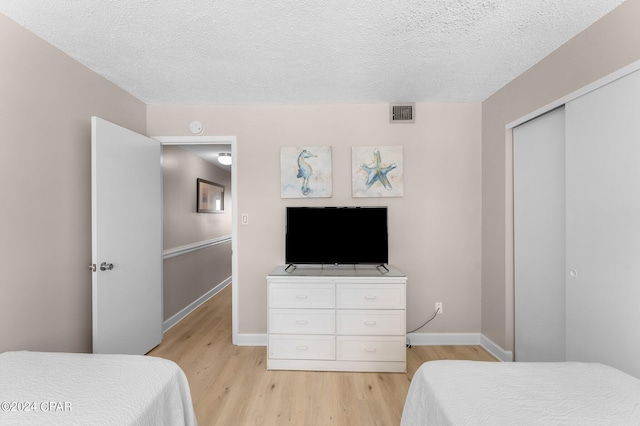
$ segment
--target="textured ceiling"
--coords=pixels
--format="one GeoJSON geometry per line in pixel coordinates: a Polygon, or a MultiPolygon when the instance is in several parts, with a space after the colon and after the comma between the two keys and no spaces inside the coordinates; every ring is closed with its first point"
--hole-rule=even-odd
{"type": "Polygon", "coordinates": [[[0,0],[0,11],[79,61],[148,104],[327,103],[341,102],[364,103],[403,101],[426,102],[477,102],[482,101],[578,33],[620,4],[621,0],[229,0],[0,0]]]}

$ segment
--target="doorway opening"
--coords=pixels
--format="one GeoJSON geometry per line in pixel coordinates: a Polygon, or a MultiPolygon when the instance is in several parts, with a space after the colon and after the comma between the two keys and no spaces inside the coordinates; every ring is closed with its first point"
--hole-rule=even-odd
{"type": "Polygon", "coordinates": [[[159,136],[153,138],[161,143],[162,146],[169,145],[179,146],[187,151],[195,153],[199,152],[204,155],[219,151],[220,146],[230,147],[231,158],[233,159],[233,164],[231,167],[231,179],[232,195],[231,199],[232,221],[231,243],[232,247],[232,274],[231,278],[232,294],[232,340],[233,344],[237,344],[238,328],[238,281],[237,240],[238,231],[237,208],[238,191],[237,180],[237,138],[234,136],[159,136]]]}

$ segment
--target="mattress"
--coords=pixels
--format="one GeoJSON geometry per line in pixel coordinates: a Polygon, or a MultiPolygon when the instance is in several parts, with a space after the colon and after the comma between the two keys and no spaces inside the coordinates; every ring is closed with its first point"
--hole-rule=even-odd
{"type": "Polygon", "coordinates": [[[430,361],[422,365],[416,372],[412,380],[403,411],[401,424],[405,426],[414,425],[581,425],[640,425],[640,380],[616,369],[601,364],[568,362],[552,363],[508,363],[465,361],[430,361]]]}
{"type": "Polygon", "coordinates": [[[188,383],[183,371],[172,361],[148,356],[51,353],[20,351],[0,353],[0,424],[4,426],[11,425],[80,425],[84,426],[101,425],[173,425],[197,425],[188,383]]]}

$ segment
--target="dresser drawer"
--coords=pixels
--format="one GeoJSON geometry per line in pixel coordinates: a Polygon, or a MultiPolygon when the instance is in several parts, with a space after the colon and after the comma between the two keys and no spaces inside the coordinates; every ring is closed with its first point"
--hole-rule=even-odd
{"type": "Polygon", "coordinates": [[[337,310],[337,334],[342,335],[405,335],[406,328],[405,323],[405,310],[337,310]]]}
{"type": "Polygon", "coordinates": [[[406,362],[406,343],[405,336],[381,336],[377,337],[373,336],[364,337],[348,336],[337,336],[337,360],[354,361],[395,361],[406,362]]]}
{"type": "Polygon", "coordinates": [[[332,309],[328,310],[314,309],[301,310],[297,309],[269,309],[269,333],[296,334],[334,334],[336,329],[335,324],[335,311],[332,309]]]}
{"type": "Polygon", "coordinates": [[[319,360],[335,360],[335,336],[319,336],[297,335],[269,335],[268,357],[272,359],[296,359],[319,360]]]}
{"type": "Polygon", "coordinates": [[[336,289],[337,299],[336,303],[338,308],[364,309],[404,309],[405,305],[405,286],[402,284],[381,284],[373,286],[369,286],[365,284],[338,284],[336,289]]]}
{"type": "Polygon", "coordinates": [[[268,287],[269,308],[331,308],[335,307],[335,284],[299,284],[271,283],[268,287]]]}

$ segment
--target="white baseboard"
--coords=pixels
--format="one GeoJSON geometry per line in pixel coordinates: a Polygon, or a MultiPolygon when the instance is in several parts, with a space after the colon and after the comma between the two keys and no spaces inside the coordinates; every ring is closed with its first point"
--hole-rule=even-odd
{"type": "Polygon", "coordinates": [[[236,340],[233,344],[240,346],[267,346],[268,337],[266,333],[253,334],[245,333],[239,333],[236,340]]]}
{"type": "Polygon", "coordinates": [[[174,326],[205,302],[225,288],[228,285],[232,282],[232,277],[227,278],[227,279],[220,283],[190,304],[174,315],[165,321],[163,323],[163,333],[165,333],[174,326]]]}
{"type": "Polygon", "coordinates": [[[411,333],[406,335],[410,344],[416,346],[445,345],[481,345],[480,333],[411,333]]]}
{"type": "Polygon", "coordinates": [[[408,343],[414,346],[449,345],[480,345],[492,355],[501,361],[506,362],[510,362],[514,359],[511,351],[506,351],[489,339],[480,333],[411,333],[407,335],[408,343]]]}
{"type": "MultiPolygon", "coordinates": [[[[513,361],[513,353],[510,351],[506,351],[489,339],[480,333],[411,333],[407,335],[408,342],[414,346],[458,345],[480,345],[492,355],[502,362],[509,362],[513,361]]],[[[244,333],[240,333],[237,337],[237,341],[233,343],[238,346],[267,346],[268,337],[266,333],[258,333],[254,334],[244,333]]]]}
{"type": "Polygon", "coordinates": [[[513,352],[505,350],[483,335],[481,335],[481,345],[490,353],[495,357],[500,360],[504,362],[513,362],[513,352]]]}

